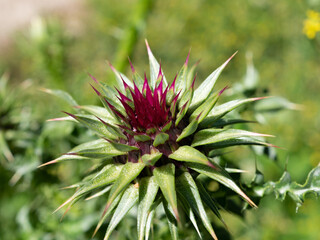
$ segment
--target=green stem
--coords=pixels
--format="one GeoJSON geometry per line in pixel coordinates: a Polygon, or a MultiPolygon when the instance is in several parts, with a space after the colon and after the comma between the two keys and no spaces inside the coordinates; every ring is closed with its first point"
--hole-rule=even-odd
{"type": "Polygon", "coordinates": [[[138,0],[136,7],[133,12],[132,20],[127,27],[125,31],[123,39],[119,42],[117,53],[114,64],[115,68],[122,73],[128,65],[128,57],[132,56],[134,48],[138,40],[139,35],[140,35],[144,28],[148,14],[152,7],[152,0],[138,0]]]}

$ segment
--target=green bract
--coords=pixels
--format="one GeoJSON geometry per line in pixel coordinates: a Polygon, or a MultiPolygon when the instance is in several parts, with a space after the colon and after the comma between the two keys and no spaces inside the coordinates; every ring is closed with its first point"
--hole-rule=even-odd
{"type": "MultiPolygon", "coordinates": [[[[150,77],[141,77],[135,70],[131,64],[133,75],[133,81],[121,74],[110,65],[116,76],[117,84],[114,88],[99,82],[90,75],[95,81],[94,90],[102,102],[104,107],[94,106],[77,106],[77,113],[71,114],[65,119],[73,119],[95,132],[100,139],[79,145],[66,154],[44,165],[69,160],[78,160],[99,159],[102,163],[103,168],[98,172],[84,179],[81,183],[74,185],[77,189],[73,196],[71,197],[57,209],[69,204],[69,208],[81,198],[93,192],[94,196],[106,197],[106,204],[102,216],[95,231],[95,234],[107,217],[111,217],[105,237],[107,239],[120,221],[133,206],[138,205],[137,222],[138,240],[148,239],[156,207],[162,207],[167,218],[172,239],[178,239],[178,228],[182,226],[181,218],[182,213],[190,221],[201,239],[200,225],[206,229],[213,239],[217,239],[207,209],[211,211],[223,222],[219,212],[219,206],[203,184],[203,178],[211,179],[223,185],[237,194],[252,206],[257,207],[233,180],[228,172],[233,170],[222,168],[213,158],[209,158],[207,154],[212,153],[217,149],[240,145],[258,145],[271,146],[259,138],[271,136],[232,128],[232,123],[238,123],[242,121],[222,118],[228,113],[239,106],[261,99],[255,98],[235,100],[216,106],[217,102],[226,88],[216,91],[214,87],[217,79],[233,56],[212,73],[195,89],[194,67],[188,68],[188,57],[175,79],[169,84],[159,64],[147,44],[150,66],[150,77]]],[[[68,95],[63,95],[72,105],[75,101],[68,95]]],[[[57,95],[61,92],[52,92],[57,95]]]]}

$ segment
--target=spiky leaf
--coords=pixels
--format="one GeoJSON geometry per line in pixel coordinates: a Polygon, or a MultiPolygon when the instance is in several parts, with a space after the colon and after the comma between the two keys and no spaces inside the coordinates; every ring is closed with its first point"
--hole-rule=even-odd
{"type": "Polygon", "coordinates": [[[150,154],[145,154],[141,157],[141,161],[144,163],[149,166],[153,166],[161,157],[163,154],[159,152],[153,152],[150,154]]]}
{"type": "Polygon", "coordinates": [[[128,186],[130,182],[136,178],[144,168],[146,164],[142,163],[137,163],[127,162],[122,169],[120,174],[117,180],[114,184],[110,192],[110,194],[107,203],[106,209],[107,209],[119,193],[120,193],[128,186]]]}
{"type": "Polygon", "coordinates": [[[249,98],[247,99],[230,101],[221,105],[217,106],[216,106],[210,111],[206,117],[202,122],[200,125],[200,127],[204,127],[209,128],[207,127],[212,127],[217,120],[221,118],[228,113],[233,110],[247,103],[253,102],[259,100],[263,98],[249,98]]]}
{"type": "Polygon", "coordinates": [[[190,146],[185,145],[187,146],[182,146],[178,148],[178,149],[168,156],[170,158],[179,161],[185,162],[189,162],[198,163],[210,166],[212,165],[205,155],[198,150],[190,146]]]}
{"type": "Polygon", "coordinates": [[[55,96],[65,101],[72,106],[78,106],[78,104],[70,94],[64,91],[60,90],[47,89],[43,89],[41,90],[47,93],[55,96]]]}
{"type": "Polygon", "coordinates": [[[224,220],[223,220],[221,215],[217,206],[218,204],[209,194],[203,185],[200,180],[197,179],[196,182],[196,184],[198,188],[201,198],[204,202],[218,218],[225,224],[224,220]]]}
{"type": "Polygon", "coordinates": [[[169,138],[169,135],[165,133],[158,133],[155,138],[153,144],[154,147],[156,147],[160,145],[165,143],[169,138]]]}
{"type": "MultiPolygon", "coordinates": [[[[100,139],[96,140],[84,143],[79,145],[75,147],[69,152],[74,153],[75,153],[89,149],[96,149],[103,148],[105,145],[106,141],[103,139],[100,139]]],[[[58,158],[43,164],[38,167],[42,167],[51,164],[65,161],[70,160],[86,160],[90,159],[89,157],[77,155],[78,154],[65,154],[67,155],[62,155],[62,156],[58,158]]]]}
{"type": "Polygon", "coordinates": [[[133,150],[137,150],[137,148],[132,146],[123,145],[115,143],[105,141],[105,143],[100,147],[89,149],[84,149],[79,151],[68,153],[68,154],[81,156],[91,158],[98,158],[96,159],[103,158],[110,158],[116,156],[124,155],[128,152],[133,150]]]}
{"type": "Polygon", "coordinates": [[[128,86],[133,87],[133,84],[126,76],[115,69],[109,61],[108,63],[116,78],[117,85],[119,89],[121,89],[124,93],[124,86],[123,82],[125,82],[128,86]]]}
{"type": "MultiPolygon", "coordinates": [[[[186,214],[189,218],[191,222],[196,230],[198,234],[200,239],[202,239],[201,233],[198,226],[196,217],[195,216],[192,210],[192,209],[186,200],[183,196],[182,196],[178,198],[179,202],[181,205],[186,214]]],[[[177,192],[178,194],[179,196],[179,192],[177,192]]]]}
{"type": "Polygon", "coordinates": [[[176,81],[175,87],[181,91],[181,96],[182,96],[187,88],[187,83],[188,69],[188,65],[189,53],[187,57],[187,58],[184,64],[180,70],[177,76],[176,81]]]}
{"type": "Polygon", "coordinates": [[[195,91],[194,98],[193,97],[190,107],[191,112],[203,102],[205,101],[212,91],[217,79],[222,71],[226,66],[231,59],[232,59],[235,54],[234,54],[223,64],[208,76],[202,83],[195,91]]]}
{"type": "Polygon", "coordinates": [[[217,165],[215,163],[216,168],[209,167],[204,165],[193,163],[186,163],[187,166],[195,171],[204,175],[224,185],[237,193],[252,206],[256,208],[256,206],[249,198],[237,185],[231,178],[228,173],[221,168],[217,165]]]}
{"type": "Polygon", "coordinates": [[[106,122],[111,123],[115,123],[113,122],[114,118],[113,117],[106,108],[98,106],[90,105],[81,105],[83,106],[79,106],[75,107],[78,108],[95,116],[100,116],[98,117],[102,119],[106,122]]]}
{"type": "Polygon", "coordinates": [[[84,195],[87,194],[93,190],[97,188],[102,187],[116,181],[123,167],[123,165],[118,165],[110,164],[105,167],[92,179],[86,182],[82,183],[84,185],[78,189],[72,197],[71,197],[60,206],[54,211],[57,211],[67,204],[76,201],[84,195]]]}
{"type": "Polygon", "coordinates": [[[143,240],[144,238],[145,230],[147,222],[148,214],[155,199],[159,186],[156,182],[154,178],[155,177],[144,177],[146,178],[142,178],[139,184],[140,185],[139,190],[139,203],[137,219],[138,233],[138,238],[139,240],[143,240]]]}
{"type": "Polygon", "coordinates": [[[197,186],[189,172],[183,172],[177,179],[177,191],[180,192],[180,195],[185,198],[194,212],[200,217],[203,224],[208,231],[212,237],[213,239],[217,240],[217,237],[213,229],[209,219],[206,213],[206,211],[202,203],[202,202],[197,186]]]}
{"type": "Polygon", "coordinates": [[[177,221],[175,217],[176,213],[175,213],[170,205],[170,203],[169,205],[165,199],[163,201],[163,206],[166,214],[167,220],[169,227],[169,228],[171,235],[171,239],[174,240],[179,240],[178,230],[178,226],[177,221]]]}
{"type": "MultiPolygon", "coordinates": [[[[151,50],[147,41],[145,41],[146,43],[149,59],[150,71],[150,84],[153,90],[154,88],[155,90],[156,83],[160,68],[160,66],[158,62],[154,56],[151,50]]],[[[163,73],[163,79],[164,87],[168,86],[167,85],[167,81],[163,73]]]]}
{"type": "Polygon", "coordinates": [[[139,196],[139,187],[132,184],[125,191],[111,219],[106,233],[104,239],[105,240],[109,239],[110,236],[112,232],[118,224],[132,207],[137,203],[139,196]]]}
{"type": "Polygon", "coordinates": [[[261,186],[256,186],[252,189],[257,196],[262,197],[267,194],[274,193],[279,200],[284,200],[288,194],[296,203],[297,209],[301,206],[305,199],[307,194],[311,193],[317,196],[320,196],[320,164],[318,166],[311,170],[307,177],[306,181],[303,185],[291,181],[291,176],[286,170],[278,182],[272,182],[274,181],[267,182],[261,186]]]}
{"type": "Polygon", "coordinates": [[[123,192],[116,196],[116,197],[108,208],[104,210],[104,211],[96,227],[92,237],[92,239],[100,228],[103,223],[112,213],[117,206],[121,198],[122,198],[123,192]]]}
{"type": "Polygon", "coordinates": [[[187,137],[191,135],[197,130],[199,124],[198,120],[200,119],[196,118],[192,120],[187,127],[185,127],[179,136],[178,135],[177,142],[178,142],[187,137]]]}
{"type": "Polygon", "coordinates": [[[191,121],[199,116],[200,113],[201,115],[198,121],[200,123],[202,122],[217,102],[220,96],[226,88],[225,88],[218,93],[212,94],[198,107],[196,109],[190,116],[190,121],[191,121]]]}
{"type": "Polygon", "coordinates": [[[155,214],[156,209],[161,202],[162,198],[163,197],[160,197],[155,200],[155,201],[152,205],[150,209],[150,211],[148,215],[146,224],[145,233],[145,240],[148,240],[149,238],[150,230],[152,226],[152,222],[155,214]]]}
{"type": "MultiPolygon", "coordinates": [[[[235,141],[234,140],[240,139],[248,137],[271,137],[271,135],[263,134],[236,129],[222,129],[210,128],[212,129],[207,129],[199,131],[195,134],[192,144],[193,147],[198,146],[211,144],[211,146],[232,145],[237,145],[235,141]]],[[[262,143],[262,141],[257,140],[257,143],[262,143]]]]}
{"type": "Polygon", "coordinates": [[[66,113],[67,114],[72,117],[85,126],[90,129],[97,133],[99,135],[103,137],[105,137],[111,140],[115,140],[121,137],[125,139],[126,137],[121,131],[110,124],[99,118],[91,116],[89,117],[81,115],[66,113]]]}
{"type": "Polygon", "coordinates": [[[153,174],[155,177],[155,179],[159,186],[163,194],[163,195],[172,208],[174,212],[175,217],[179,220],[178,213],[177,202],[175,186],[175,165],[171,163],[168,164],[160,167],[158,167],[153,170],[153,174]]]}

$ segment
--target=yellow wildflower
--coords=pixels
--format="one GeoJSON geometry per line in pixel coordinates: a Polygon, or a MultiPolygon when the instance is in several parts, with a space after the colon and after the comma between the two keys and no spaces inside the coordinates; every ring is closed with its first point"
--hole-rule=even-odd
{"type": "Polygon", "coordinates": [[[308,10],[310,11],[307,11],[307,18],[304,22],[304,24],[303,33],[310,39],[314,39],[316,35],[316,33],[320,31],[320,13],[312,10],[308,10]]]}

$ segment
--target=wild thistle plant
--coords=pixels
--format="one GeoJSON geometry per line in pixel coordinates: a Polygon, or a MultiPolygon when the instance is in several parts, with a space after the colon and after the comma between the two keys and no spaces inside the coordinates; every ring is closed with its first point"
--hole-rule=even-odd
{"type": "Polygon", "coordinates": [[[161,67],[153,55],[147,42],[146,42],[150,65],[150,77],[141,77],[130,62],[133,76],[133,82],[110,65],[116,76],[117,82],[115,89],[91,76],[97,87],[92,86],[104,106],[77,106],[78,114],[67,113],[68,117],[63,119],[74,119],[98,134],[99,139],[79,145],[66,154],[40,166],[71,160],[86,160],[95,159],[100,161],[102,167],[95,173],[88,176],[81,182],[71,186],[78,190],[65,202],[56,211],[69,204],[67,211],[79,200],[90,193],[95,192],[92,197],[106,197],[106,205],[94,233],[95,234],[106,219],[111,217],[104,239],[108,239],[115,228],[133,206],[138,205],[137,218],[137,231],[139,240],[148,239],[156,208],[162,207],[166,215],[172,239],[178,239],[178,228],[182,227],[180,214],[185,214],[201,238],[202,234],[199,228],[200,224],[208,231],[213,239],[218,239],[208,215],[208,208],[223,222],[218,204],[203,183],[203,179],[211,179],[235,192],[255,209],[255,204],[241,189],[228,173],[242,170],[221,167],[214,157],[220,154],[219,149],[240,145],[251,145],[274,146],[259,139],[269,135],[232,128],[232,125],[243,121],[226,119],[225,115],[240,106],[259,100],[260,98],[236,99],[220,105],[215,105],[226,88],[215,91],[214,86],[219,76],[233,56],[213,72],[195,89],[195,65],[189,68],[188,64],[189,54],[181,70],[169,85],[161,67]]]}

